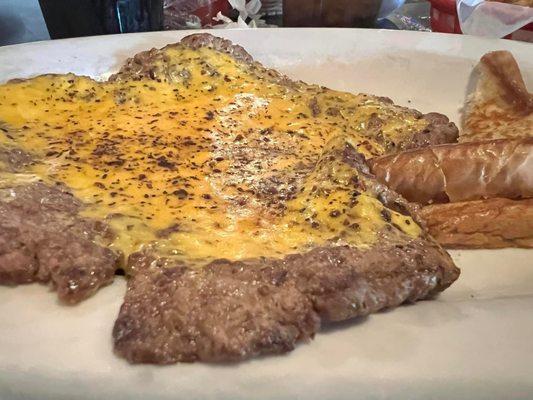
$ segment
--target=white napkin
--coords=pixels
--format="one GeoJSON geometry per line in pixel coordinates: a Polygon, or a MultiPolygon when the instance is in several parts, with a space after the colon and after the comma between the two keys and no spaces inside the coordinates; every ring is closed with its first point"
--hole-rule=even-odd
{"type": "Polygon", "coordinates": [[[460,25],[463,33],[494,38],[500,38],[508,35],[523,27],[529,23],[533,22],[533,8],[497,2],[480,0],[457,0],[457,9],[460,25]]]}

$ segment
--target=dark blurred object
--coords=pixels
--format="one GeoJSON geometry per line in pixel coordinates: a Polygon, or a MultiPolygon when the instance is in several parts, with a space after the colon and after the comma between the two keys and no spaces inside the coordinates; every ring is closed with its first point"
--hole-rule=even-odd
{"type": "Polygon", "coordinates": [[[430,3],[426,1],[416,0],[409,0],[401,7],[389,14],[386,19],[398,27],[396,28],[401,30],[424,31],[429,32],[431,31],[430,16],[430,3]]]}
{"type": "Polygon", "coordinates": [[[51,39],[85,36],[161,30],[163,26],[163,0],[39,0],[39,1],[51,39]]]}
{"type": "Polygon", "coordinates": [[[266,16],[271,16],[282,15],[283,11],[283,1],[281,0],[261,0],[262,6],[261,10],[261,14],[265,15],[266,16]]]}
{"type": "Polygon", "coordinates": [[[283,0],[283,20],[284,26],[301,27],[318,27],[322,26],[329,27],[373,27],[381,7],[381,0],[283,0]]]}
{"type": "Polygon", "coordinates": [[[164,27],[166,30],[199,28],[212,25],[216,22],[212,19],[220,12],[225,15],[228,15],[230,11],[230,5],[228,0],[164,0],[164,27]]]}

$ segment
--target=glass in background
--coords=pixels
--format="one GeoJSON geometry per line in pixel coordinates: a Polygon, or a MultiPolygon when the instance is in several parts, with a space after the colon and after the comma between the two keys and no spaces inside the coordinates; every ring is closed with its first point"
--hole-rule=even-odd
{"type": "Polygon", "coordinates": [[[302,27],[318,27],[322,26],[329,27],[373,27],[380,10],[382,1],[380,0],[283,0],[283,22],[284,26],[302,27]]]}
{"type": "Polygon", "coordinates": [[[163,26],[163,0],[38,0],[51,38],[53,39],[84,36],[161,30],[163,26]]]}

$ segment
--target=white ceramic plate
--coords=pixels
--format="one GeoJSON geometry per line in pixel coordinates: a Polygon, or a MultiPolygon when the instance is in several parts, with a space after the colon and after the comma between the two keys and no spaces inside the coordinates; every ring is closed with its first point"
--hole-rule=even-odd
{"type": "MultiPolygon", "coordinates": [[[[533,399],[533,250],[512,250],[452,252],[462,271],[460,279],[437,299],[373,315],[365,319],[327,327],[308,345],[304,344],[288,355],[261,358],[234,365],[181,364],[165,367],[130,365],[112,354],[111,330],[125,291],[125,282],[120,278],[92,298],[75,307],[61,306],[45,286],[34,285],[12,288],[0,287],[0,399],[215,399],[411,399],[533,399]]],[[[533,47],[529,44],[455,36],[409,32],[322,29],[214,31],[244,46],[256,59],[293,77],[347,91],[360,91],[389,96],[397,102],[424,111],[441,111],[457,121],[471,69],[484,52],[499,49],[513,50],[533,88],[533,47]]],[[[0,81],[48,72],[71,72],[99,77],[116,70],[127,57],[139,51],[177,41],[188,32],[162,32],[45,42],[0,48],[0,81]]]]}

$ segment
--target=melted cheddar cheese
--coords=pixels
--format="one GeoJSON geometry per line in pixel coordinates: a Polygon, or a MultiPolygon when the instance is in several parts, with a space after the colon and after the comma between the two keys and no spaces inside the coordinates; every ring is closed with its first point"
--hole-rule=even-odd
{"type": "Polygon", "coordinates": [[[340,146],[350,143],[366,156],[381,154],[413,133],[424,128],[424,122],[412,113],[369,96],[343,93],[303,84],[285,85],[260,75],[256,68],[240,63],[228,55],[206,48],[195,50],[180,46],[165,49],[166,79],[120,79],[104,82],[73,75],[47,75],[0,85],[0,147],[22,149],[36,160],[22,172],[0,172],[0,182],[5,186],[39,180],[51,184],[61,181],[84,203],[83,216],[105,220],[117,234],[111,247],[127,254],[149,247],[161,255],[199,264],[216,258],[239,259],[264,256],[275,257],[330,243],[369,247],[377,238],[376,233],[391,224],[415,237],[421,230],[411,218],[388,209],[389,218],[383,218],[384,205],[369,193],[356,191],[350,182],[357,178],[357,171],[331,155],[340,146]],[[373,129],[377,118],[380,129],[373,129]]]}

